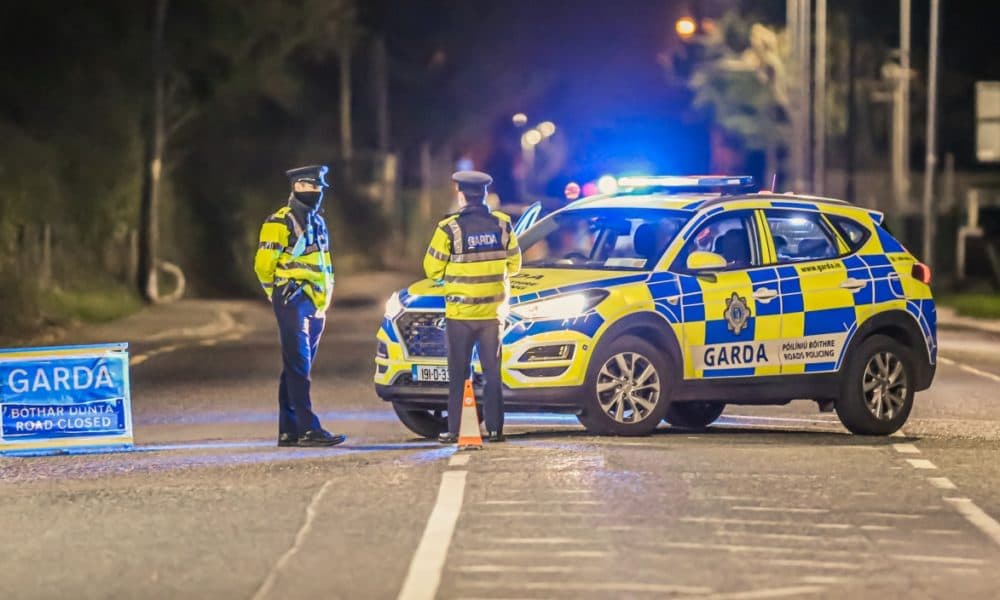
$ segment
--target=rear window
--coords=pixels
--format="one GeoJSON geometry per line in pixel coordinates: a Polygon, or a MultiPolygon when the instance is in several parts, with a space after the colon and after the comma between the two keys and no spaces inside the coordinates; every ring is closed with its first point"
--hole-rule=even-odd
{"type": "Polygon", "coordinates": [[[871,235],[870,230],[859,223],[849,218],[840,216],[827,215],[827,218],[847,244],[851,252],[856,252],[862,247],[871,235]]]}

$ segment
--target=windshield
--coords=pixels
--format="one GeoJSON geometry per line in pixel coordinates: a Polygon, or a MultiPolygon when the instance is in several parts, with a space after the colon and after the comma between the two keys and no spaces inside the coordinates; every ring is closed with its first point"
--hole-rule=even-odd
{"type": "Polygon", "coordinates": [[[524,233],[520,240],[525,267],[619,270],[651,270],[666,248],[690,217],[690,213],[663,209],[583,208],[560,212],[540,221],[524,233]]]}

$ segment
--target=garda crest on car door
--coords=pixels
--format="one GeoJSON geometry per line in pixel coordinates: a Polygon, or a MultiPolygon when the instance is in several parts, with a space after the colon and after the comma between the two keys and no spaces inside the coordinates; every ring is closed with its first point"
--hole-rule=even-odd
{"type": "Polygon", "coordinates": [[[780,305],[777,281],[771,278],[774,269],[764,269],[762,264],[770,258],[760,242],[761,214],[755,210],[736,210],[716,215],[694,229],[678,256],[671,270],[679,274],[681,289],[685,379],[740,377],[780,373],[780,367],[773,357],[780,342],[780,305]],[[687,269],[687,258],[695,251],[715,253],[725,259],[727,267],[695,273],[687,269]]]}

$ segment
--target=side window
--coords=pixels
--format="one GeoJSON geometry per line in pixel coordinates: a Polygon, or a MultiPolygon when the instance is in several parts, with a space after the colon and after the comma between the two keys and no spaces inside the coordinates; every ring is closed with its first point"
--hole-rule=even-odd
{"type": "Polygon", "coordinates": [[[871,234],[870,230],[859,223],[849,218],[835,215],[827,215],[827,219],[833,224],[837,231],[845,241],[852,252],[858,251],[867,241],[871,234]]]}
{"type": "Polygon", "coordinates": [[[765,215],[773,237],[778,263],[787,263],[826,259],[838,256],[837,246],[831,234],[822,224],[819,213],[767,210],[765,215]]]}
{"type": "Polygon", "coordinates": [[[740,211],[717,216],[698,228],[688,240],[675,262],[675,270],[686,271],[687,257],[693,252],[698,251],[711,252],[723,256],[726,260],[728,269],[741,269],[760,264],[757,254],[756,231],[753,224],[751,211],[740,211]]]}

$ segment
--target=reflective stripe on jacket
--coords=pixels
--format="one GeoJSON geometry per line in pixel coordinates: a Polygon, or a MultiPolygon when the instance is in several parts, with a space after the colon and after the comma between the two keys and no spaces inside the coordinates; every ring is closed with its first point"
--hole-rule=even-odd
{"type": "Polygon", "coordinates": [[[498,211],[492,212],[484,205],[467,206],[460,212],[441,221],[436,229],[424,259],[423,265],[427,277],[443,282],[446,302],[446,318],[478,320],[498,318],[498,307],[505,301],[508,291],[507,278],[520,270],[521,255],[516,236],[507,215],[498,211]]]}
{"type": "Polygon", "coordinates": [[[297,221],[290,208],[286,206],[274,213],[262,226],[254,263],[256,274],[269,300],[275,288],[294,282],[304,285],[303,293],[310,298],[319,311],[324,311],[328,308],[334,284],[334,275],[329,244],[329,234],[324,220],[316,214],[311,216],[308,223],[302,224],[297,221]]]}

